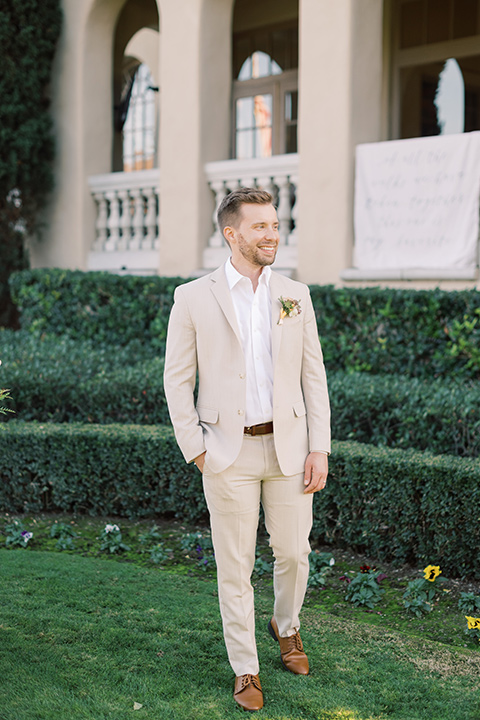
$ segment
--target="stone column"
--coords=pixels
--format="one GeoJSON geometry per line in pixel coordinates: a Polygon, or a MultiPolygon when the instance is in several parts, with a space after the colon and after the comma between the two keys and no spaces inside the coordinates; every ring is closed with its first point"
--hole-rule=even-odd
{"type": "Polygon", "coordinates": [[[160,162],[160,214],[161,222],[159,274],[189,276],[201,266],[201,254],[212,232],[212,214],[214,207],[214,199],[205,178],[204,164],[208,161],[228,158],[230,136],[231,34],[231,15],[234,0],[160,0],[161,57],[160,162]]]}
{"type": "Polygon", "coordinates": [[[357,143],[379,141],[382,137],[383,0],[300,0],[299,35],[300,58],[299,87],[299,148],[300,158],[299,177],[300,187],[298,212],[299,232],[299,251],[298,278],[307,283],[338,283],[340,271],[350,266],[353,246],[353,200],[354,150],[357,143]]]}
{"type": "Polygon", "coordinates": [[[45,212],[45,233],[41,242],[32,244],[32,264],[36,266],[86,269],[88,253],[95,241],[96,207],[88,186],[87,176],[111,171],[112,117],[112,55],[115,20],[124,0],[62,0],[64,19],[61,39],[56,53],[52,83],[52,111],[56,144],[56,155],[54,169],[56,184],[45,212]]]}

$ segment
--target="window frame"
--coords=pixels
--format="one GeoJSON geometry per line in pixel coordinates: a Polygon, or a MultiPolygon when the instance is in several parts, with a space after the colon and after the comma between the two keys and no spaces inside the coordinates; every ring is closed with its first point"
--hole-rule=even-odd
{"type": "Polygon", "coordinates": [[[242,98],[268,94],[272,95],[272,156],[285,154],[286,142],[285,97],[286,92],[298,91],[298,69],[291,69],[278,74],[247,80],[234,80],[232,86],[231,123],[231,143],[230,154],[232,159],[236,159],[236,101],[242,98]]]}

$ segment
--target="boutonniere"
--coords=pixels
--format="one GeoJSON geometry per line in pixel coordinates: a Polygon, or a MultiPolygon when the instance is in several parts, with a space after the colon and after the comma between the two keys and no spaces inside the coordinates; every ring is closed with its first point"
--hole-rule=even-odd
{"type": "Polygon", "coordinates": [[[294,317],[301,313],[300,301],[287,297],[280,296],[279,301],[281,303],[282,307],[280,314],[280,317],[277,324],[282,325],[284,317],[294,317]]]}

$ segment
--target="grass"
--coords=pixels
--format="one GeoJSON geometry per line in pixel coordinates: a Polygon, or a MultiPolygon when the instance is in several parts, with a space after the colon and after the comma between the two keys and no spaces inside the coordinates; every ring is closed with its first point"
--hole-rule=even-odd
{"type": "MultiPolygon", "coordinates": [[[[56,552],[48,531],[56,517],[24,518],[25,526],[34,533],[29,549],[0,550],[0,716],[1,720],[122,720],[126,718],[174,720],[223,720],[245,717],[232,700],[233,676],[226,657],[221,631],[214,572],[210,563],[203,571],[196,555],[181,548],[187,528],[171,522],[158,527],[171,552],[162,567],[153,565],[147,553],[139,553],[138,536],[152,524],[118,521],[131,551],[116,555],[100,554],[98,537],[105,521],[91,518],[60,518],[73,524],[78,534],[75,551],[56,552]],[[134,711],[134,702],[143,707],[134,711]]],[[[335,549],[336,564],[325,590],[309,590],[302,616],[302,635],[313,671],[308,678],[293,677],[281,668],[276,645],[265,631],[274,599],[269,575],[256,576],[257,638],[266,705],[256,716],[268,720],[468,720],[480,717],[480,650],[463,635],[463,616],[455,607],[459,590],[473,588],[451,581],[433,612],[423,619],[410,618],[398,603],[403,585],[417,572],[409,568],[381,568],[387,575],[385,597],[371,613],[345,603],[343,574],[356,572],[365,559],[335,549]]]]}

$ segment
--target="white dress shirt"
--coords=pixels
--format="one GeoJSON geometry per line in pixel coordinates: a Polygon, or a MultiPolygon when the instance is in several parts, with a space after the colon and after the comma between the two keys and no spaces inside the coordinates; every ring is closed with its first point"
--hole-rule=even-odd
{"type": "Polygon", "coordinates": [[[240,274],[233,266],[229,258],[225,265],[225,272],[237,318],[246,365],[246,394],[245,425],[248,426],[273,421],[273,370],[271,330],[271,300],[269,286],[271,271],[269,266],[263,267],[255,293],[251,281],[248,277],[240,274]]]}

